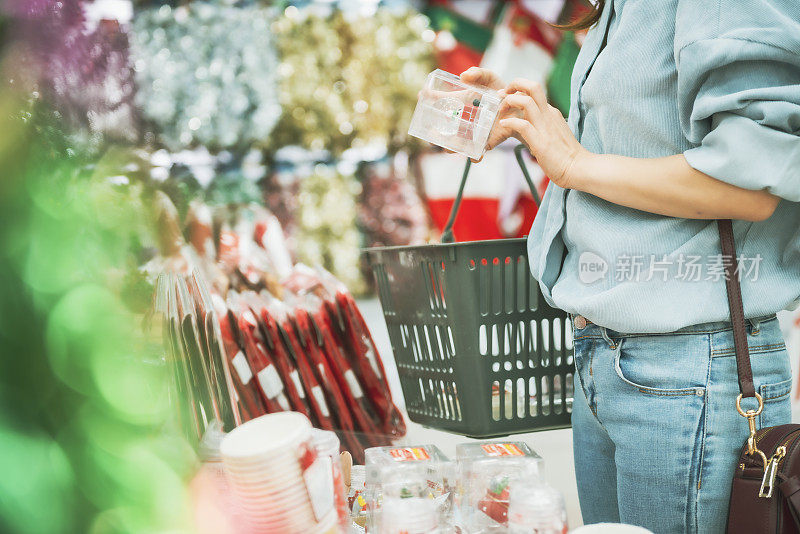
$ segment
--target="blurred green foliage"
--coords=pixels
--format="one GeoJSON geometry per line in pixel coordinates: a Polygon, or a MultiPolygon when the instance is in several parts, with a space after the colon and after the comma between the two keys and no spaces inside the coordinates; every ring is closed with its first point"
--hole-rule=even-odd
{"type": "MultiPolygon", "coordinates": [[[[168,375],[162,359],[163,350],[158,334],[143,330],[143,315],[150,301],[151,288],[137,271],[142,248],[152,241],[147,188],[134,177],[114,170],[125,167],[126,153],[112,150],[101,161],[87,162],[58,142],[57,127],[33,110],[22,95],[6,86],[0,96],[0,257],[0,532],[47,533],[185,532],[189,523],[185,483],[196,463],[195,455],[175,430],[168,395],[168,375]]],[[[0,64],[4,82],[10,77],[0,64]]]]}

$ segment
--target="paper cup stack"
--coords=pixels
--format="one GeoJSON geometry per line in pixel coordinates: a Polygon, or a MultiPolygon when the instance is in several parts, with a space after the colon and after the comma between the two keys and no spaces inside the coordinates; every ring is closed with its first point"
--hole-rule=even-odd
{"type": "Polygon", "coordinates": [[[329,488],[323,469],[318,468],[311,442],[311,423],[304,415],[294,412],[281,412],[260,417],[245,423],[229,433],[222,442],[221,453],[229,481],[254,533],[323,533],[336,532],[336,515],[333,506],[332,481],[329,488]]]}

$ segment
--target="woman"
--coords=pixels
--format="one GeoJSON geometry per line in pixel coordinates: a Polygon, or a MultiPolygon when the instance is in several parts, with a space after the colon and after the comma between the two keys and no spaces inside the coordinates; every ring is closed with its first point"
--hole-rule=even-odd
{"type": "Polygon", "coordinates": [[[758,423],[767,426],[790,422],[790,367],[775,314],[800,298],[800,3],[795,0],[600,0],[589,20],[590,29],[574,69],[569,123],[548,103],[541,86],[521,79],[505,85],[492,73],[475,67],[461,74],[464,81],[492,86],[505,96],[490,148],[512,135],[527,145],[551,180],[529,238],[530,265],[548,302],[573,315],[576,372],[573,420],[575,467],[584,522],[628,522],[662,533],[725,531],[731,479],[739,451],[748,433],[747,422],[736,413],[737,376],[715,218],[734,218],[753,371],[765,407],[758,423]]]}

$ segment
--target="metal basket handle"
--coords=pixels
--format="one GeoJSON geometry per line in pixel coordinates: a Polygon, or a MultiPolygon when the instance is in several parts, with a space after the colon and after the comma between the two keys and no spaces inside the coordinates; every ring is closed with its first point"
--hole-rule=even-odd
{"type": "MultiPolygon", "coordinates": [[[[456,240],[452,229],[462,200],[464,188],[472,163],[471,159],[467,158],[457,194],[445,227],[442,233],[441,240],[442,243],[452,243],[456,240]]],[[[514,150],[515,156],[525,179],[529,187],[535,203],[538,207],[541,203],[541,199],[533,183],[522,155],[522,151],[526,148],[524,144],[518,144],[514,150]]]]}

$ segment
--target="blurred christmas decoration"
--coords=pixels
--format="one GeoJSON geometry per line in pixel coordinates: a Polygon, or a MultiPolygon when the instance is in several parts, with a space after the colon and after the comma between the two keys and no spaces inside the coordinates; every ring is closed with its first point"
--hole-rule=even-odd
{"type": "Polygon", "coordinates": [[[481,61],[481,66],[497,73],[501,79],[508,81],[518,78],[523,78],[544,84],[553,66],[553,56],[563,34],[534,12],[528,11],[523,4],[511,3],[506,5],[498,22],[494,29],[491,42],[485,52],[481,61]]]}
{"type": "Polygon", "coordinates": [[[206,201],[211,205],[263,203],[263,194],[259,185],[266,172],[266,168],[263,164],[261,152],[255,149],[251,149],[242,157],[237,157],[231,154],[223,153],[217,159],[218,163],[214,177],[205,194],[206,201]]]}
{"type": "MultiPolygon", "coordinates": [[[[514,141],[508,141],[485,155],[480,165],[472,166],[463,193],[462,203],[453,227],[457,241],[489,240],[523,236],[527,234],[538,210],[536,202],[525,181],[513,151],[514,141]]],[[[445,226],[459,188],[464,167],[464,156],[440,152],[421,155],[418,160],[425,198],[435,228],[442,230],[445,226]]],[[[527,168],[540,196],[543,194],[549,181],[539,166],[528,156],[524,155],[527,168]]]]}
{"type": "MultiPolygon", "coordinates": [[[[378,161],[365,162],[361,165],[358,173],[362,184],[362,189],[358,205],[358,222],[364,232],[365,247],[417,245],[425,243],[430,236],[428,212],[415,187],[410,180],[407,158],[401,153],[393,158],[384,158],[378,161]]],[[[375,290],[372,269],[368,264],[366,256],[361,256],[361,267],[364,278],[369,285],[371,292],[375,290]]]]}
{"type": "Polygon", "coordinates": [[[59,143],[69,147],[73,152],[98,153],[108,141],[134,142],[137,138],[137,113],[134,107],[135,86],[128,54],[128,40],[117,21],[104,19],[92,26],[84,15],[85,1],[44,2],[37,0],[9,0],[3,7],[3,12],[14,21],[7,26],[9,35],[24,45],[13,49],[9,59],[15,72],[10,82],[30,94],[26,116],[41,133],[47,133],[49,143],[59,143]]]}
{"type": "Polygon", "coordinates": [[[565,117],[569,115],[570,103],[570,97],[571,77],[574,65],[577,59],[580,47],[573,32],[565,32],[563,40],[559,45],[555,53],[553,60],[553,65],[547,81],[547,91],[550,100],[553,105],[560,110],[565,117]]]}
{"type": "Polygon", "coordinates": [[[322,266],[331,271],[357,294],[367,289],[363,282],[372,278],[368,270],[366,278],[357,274],[360,246],[374,246],[421,244],[427,240],[429,231],[428,212],[409,176],[408,156],[402,152],[390,156],[375,147],[346,150],[334,164],[329,152],[321,151],[314,152],[288,146],[277,153],[272,171],[264,184],[266,206],[279,220],[287,236],[287,241],[297,260],[309,264],[322,266]]]}
{"type": "Polygon", "coordinates": [[[397,246],[423,244],[428,236],[428,214],[413,184],[409,181],[404,168],[393,160],[386,158],[377,162],[365,162],[360,169],[362,191],[359,200],[359,222],[365,233],[366,246],[372,247],[381,246],[397,246]]]}
{"type": "Polygon", "coordinates": [[[298,193],[299,189],[299,178],[295,170],[291,165],[284,163],[278,163],[266,181],[264,193],[266,206],[277,218],[286,234],[290,249],[294,251],[296,247],[294,237],[297,227],[297,215],[299,207],[298,193]]]}
{"type": "Polygon", "coordinates": [[[296,235],[294,238],[298,260],[309,265],[319,265],[329,271],[355,294],[363,293],[366,286],[359,267],[362,238],[356,224],[357,214],[357,199],[362,187],[352,174],[342,173],[336,166],[320,164],[314,166],[312,173],[299,181],[297,223],[296,235]]]}
{"type": "Polygon", "coordinates": [[[458,74],[473,66],[478,66],[492,38],[492,30],[497,14],[503,3],[492,0],[480,3],[481,10],[475,10],[476,2],[460,2],[456,0],[431,0],[425,14],[430,18],[432,27],[435,32],[434,44],[438,66],[448,72],[458,74]]]}
{"type": "Polygon", "coordinates": [[[428,27],[428,19],[416,12],[379,9],[374,16],[348,15],[338,10],[325,17],[290,7],[273,25],[280,57],[280,96],[283,113],[270,145],[275,148],[290,145],[297,145],[313,150],[326,149],[336,155],[349,148],[380,142],[392,152],[408,142],[406,132],[417,97],[417,93],[427,74],[433,67],[431,42],[433,34],[428,27]]]}
{"type": "Polygon", "coordinates": [[[137,100],[159,143],[174,151],[203,144],[213,152],[224,149],[243,149],[267,141],[281,113],[276,87],[278,62],[270,29],[271,11],[253,6],[232,7],[219,3],[194,2],[175,8],[165,5],[143,10],[134,17],[132,47],[139,90],[137,100]]]}

